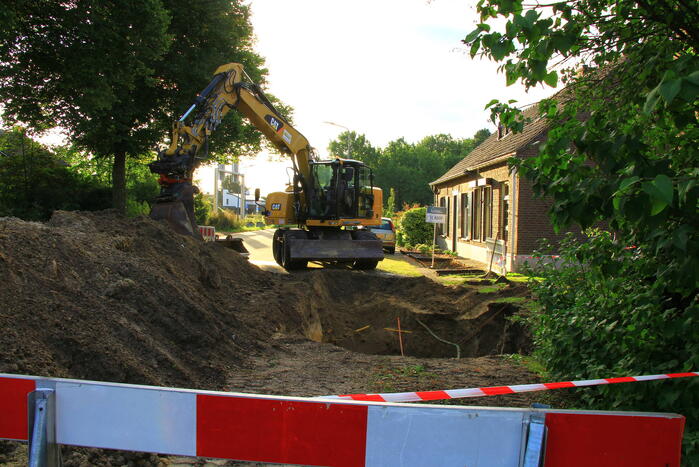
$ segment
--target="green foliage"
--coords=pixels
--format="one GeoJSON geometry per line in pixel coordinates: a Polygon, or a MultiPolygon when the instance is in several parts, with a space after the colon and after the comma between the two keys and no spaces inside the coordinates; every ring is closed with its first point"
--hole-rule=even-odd
{"type": "Polygon", "coordinates": [[[200,192],[194,196],[194,206],[195,218],[198,225],[210,225],[208,224],[213,208],[213,197],[210,195],[206,195],[200,192]]]}
{"type": "MultiPolygon", "coordinates": [[[[3,5],[3,30],[0,36],[0,99],[3,103],[6,120],[27,122],[35,130],[56,126],[64,128],[72,142],[97,157],[114,157],[115,203],[124,199],[125,181],[121,168],[126,157],[145,154],[168,134],[172,123],[191,103],[196,95],[210,80],[212,72],[220,65],[234,61],[245,64],[247,73],[255,80],[264,84],[263,59],[252,51],[252,29],[249,22],[249,7],[239,1],[215,0],[204,2],[184,2],[180,0],[108,1],[88,0],[74,3],[51,0],[43,2],[16,2],[3,5]]],[[[236,112],[231,112],[211,139],[210,150],[216,154],[253,154],[260,146],[260,134],[236,112]]]]}
{"type": "Polygon", "coordinates": [[[394,190],[394,206],[413,203],[428,204],[432,203],[434,197],[429,184],[445,173],[468,154],[490,134],[487,129],[477,131],[473,138],[456,139],[444,134],[429,136],[414,144],[408,143],[402,138],[391,142],[384,148],[374,148],[364,135],[358,135],[353,132],[344,132],[340,134],[337,141],[332,141],[328,148],[331,153],[344,157],[360,160],[372,168],[375,179],[374,183],[386,193],[394,190]]]}
{"type": "MultiPolygon", "coordinates": [[[[699,3],[637,0],[579,0],[526,6],[521,0],[481,0],[477,6],[482,21],[465,39],[473,55],[481,53],[499,62],[508,84],[520,80],[526,85],[566,83],[566,90],[539,104],[539,113],[552,124],[538,157],[516,162],[521,172],[532,180],[536,192],[552,199],[551,218],[558,229],[575,222],[585,228],[603,219],[626,244],[641,247],[637,256],[602,235],[595,236],[587,246],[568,246],[567,266],[547,273],[546,280],[535,286],[542,301],[538,337],[549,364],[566,378],[611,371],[626,374],[635,371],[672,371],[697,367],[697,294],[699,290],[699,181],[699,127],[696,113],[699,102],[699,59],[696,48],[699,41],[699,3]],[[573,69],[555,64],[576,63],[573,69]]],[[[629,408],[676,409],[688,417],[687,453],[696,464],[699,460],[696,381],[602,389],[589,392],[600,401],[629,408]]],[[[525,121],[520,110],[494,99],[488,105],[497,119],[517,132],[525,121]]]]}
{"type": "Polygon", "coordinates": [[[422,254],[424,254],[431,253],[432,249],[432,247],[433,246],[421,243],[416,245],[415,245],[414,249],[422,254]]]}
{"type": "Polygon", "coordinates": [[[384,210],[384,217],[393,217],[395,213],[396,206],[395,193],[395,189],[391,187],[389,192],[389,196],[386,202],[386,207],[384,210]]]}
{"type": "MultiPolygon", "coordinates": [[[[130,158],[126,162],[125,174],[126,178],[126,215],[133,217],[139,215],[147,215],[150,211],[150,205],[159,193],[159,186],[156,179],[146,166],[146,162],[154,157],[151,152],[143,156],[130,158]]],[[[70,171],[92,180],[106,189],[111,185],[111,167],[112,163],[111,158],[95,157],[73,146],[65,146],[56,148],[57,155],[70,166],[70,171]]]]}
{"type": "MultiPolygon", "coordinates": [[[[614,241],[610,232],[591,232],[587,242],[580,243],[570,236],[559,247],[560,260],[557,265],[540,263],[533,272],[544,280],[529,282],[538,303],[530,319],[535,338],[536,353],[556,379],[591,379],[609,376],[625,376],[693,371],[699,368],[699,306],[696,296],[684,297],[673,292],[675,286],[670,278],[656,276],[656,258],[646,253],[646,245],[631,249],[624,243],[614,241]]],[[[614,385],[580,391],[581,400],[590,408],[639,410],[681,413],[687,417],[687,428],[690,433],[699,431],[699,380],[685,380],[627,385],[614,385]]],[[[688,448],[686,455],[699,460],[699,447],[696,443],[688,448]]]]}
{"type": "Polygon", "coordinates": [[[11,216],[29,220],[47,220],[54,210],[96,210],[108,208],[110,204],[110,191],[95,179],[70,170],[63,161],[50,151],[26,136],[20,128],[0,134],[0,216],[11,216]]]}
{"type": "Polygon", "coordinates": [[[226,232],[235,232],[244,230],[244,225],[239,216],[230,210],[224,209],[220,209],[216,212],[212,212],[207,220],[208,224],[214,226],[217,231],[226,232]]]}
{"type": "Polygon", "coordinates": [[[407,211],[402,215],[398,228],[402,233],[402,237],[404,244],[416,245],[429,243],[431,246],[433,234],[433,225],[426,222],[426,207],[414,208],[407,211]]]}

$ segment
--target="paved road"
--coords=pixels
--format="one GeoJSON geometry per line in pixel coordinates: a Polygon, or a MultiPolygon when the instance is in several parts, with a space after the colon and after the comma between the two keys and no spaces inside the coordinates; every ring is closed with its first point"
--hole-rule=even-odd
{"type": "Polygon", "coordinates": [[[249,261],[262,269],[282,273],[286,272],[274,261],[272,251],[272,241],[275,229],[266,229],[262,230],[236,233],[232,236],[242,238],[245,246],[250,253],[249,261]]]}

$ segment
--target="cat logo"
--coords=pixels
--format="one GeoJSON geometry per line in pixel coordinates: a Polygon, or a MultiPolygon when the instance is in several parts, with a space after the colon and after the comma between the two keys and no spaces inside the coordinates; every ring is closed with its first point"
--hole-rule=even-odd
{"type": "Polygon", "coordinates": [[[281,209],[281,203],[273,203],[271,206],[271,210],[276,211],[282,210],[281,209]]]}
{"type": "Polygon", "coordinates": [[[274,130],[278,132],[284,125],[283,124],[277,117],[270,115],[266,115],[265,118],[268,124],[274,128],[274,130]]]}

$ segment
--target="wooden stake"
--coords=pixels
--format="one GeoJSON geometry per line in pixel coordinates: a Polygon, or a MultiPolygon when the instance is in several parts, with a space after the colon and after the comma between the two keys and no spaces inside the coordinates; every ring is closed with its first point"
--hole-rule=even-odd
{"type": "Polygon", "coordinates": [[[400,323],[400,319],[401,318],[397,317],[397,325],[399,341],[401,356],[404,357],[404,353],[402,337],[402,333],[400,323]]]}

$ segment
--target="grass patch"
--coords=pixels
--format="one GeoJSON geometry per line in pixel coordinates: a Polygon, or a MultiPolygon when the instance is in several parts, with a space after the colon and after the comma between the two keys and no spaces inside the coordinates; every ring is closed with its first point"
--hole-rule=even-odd
{"type": "Polygon", "coordinates": [[[528,301],[529,300],[525,297],[513,296],[515,297],[502,297],[492,300],[491,303],[501,303],[516,304],[520,304],[524,303],[528,301]]]}
{"type": "Polygon", "coordinates": [[[445,383],[435,374],[427,371],[423,365],[411,365],[401,368],[389,368],[382,366],[376,367],[369,377],[369,387],[372,392],[380,393],[405,391],[416,388],[435,387],[439,387],[445,383]]]}
{"type": "Polygon", "coordinates": [[[454,285],[471,286],[468,284],[466,284],[466,281],[475,280],[484,280],[480,274],[449,274],[451,275],[438,276],[437,278],[439,282],[445,285],[454,285]]]}
{"type": "Polygon", "coordinates": [[[481,294],[485,294],[496,293],[507,287],[507,284],[495,284],[491,286],[480,287],[477,289],[477,293],[481,294]]]}
{"type": "Polygon", "coordinates": [[[544,365],[532,356],[523,355],[519,354],[505,354],[501,357],[507,361],[521,365],[542,378],[548,380],[550,376],[546,369],[544,365]]]}
{"type": "Polygon", "coordinates": [[[540,281],[544,279],[540,277],[533,276],[517,273],[507,273],[505,277],[511,282],[522,283],[526,283],[531,280],[540,281]]]}
{"type": "Polygon", "coordinates": [[[394,274],[412,277],[418,277],[422,275],[419,269],[406,261],[402,259],[396,259],[386,256],[383,261],[378,262],[377,269],[386,272],[394,274]]]}

